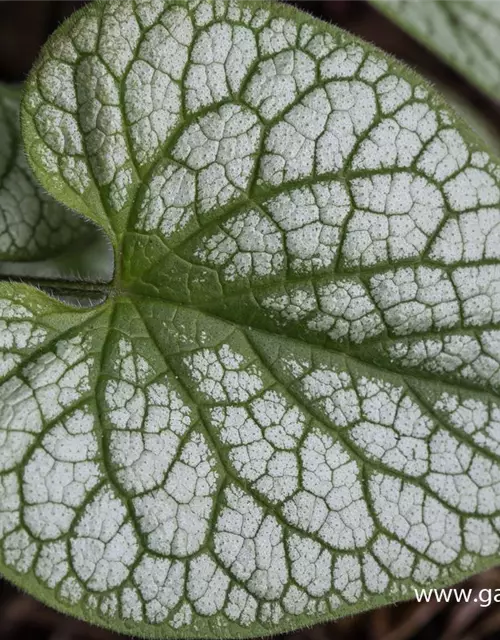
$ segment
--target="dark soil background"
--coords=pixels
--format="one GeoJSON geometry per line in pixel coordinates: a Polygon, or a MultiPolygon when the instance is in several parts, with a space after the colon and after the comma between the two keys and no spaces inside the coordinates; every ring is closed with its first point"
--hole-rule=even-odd
{"type": "MultiPolygon", "coordinates": [[[[485,607],[478,603],[424,603],[408,602],[347,618],[284,636],[288,640],[500,640],[500,603],[485,607]]],[[[301,8],[358,35],[403,60],[437,83],[452,90],[464,98],[478,110],[500,137],[500,105],[484,97],[459,76],[362,0],[311,0],[293,3],[301,8]]],[[[46,38],[63,20],[86,2],[80,0],[0,0],[0,81],[22,83],[46,38]]],[[[121,640],[120,636],[69,618],[42,605],[0,579],[0,640],[121,640]]],[[[476,589],[500,589],[500,567],[476,576],[460,586],[476,589]]]]}

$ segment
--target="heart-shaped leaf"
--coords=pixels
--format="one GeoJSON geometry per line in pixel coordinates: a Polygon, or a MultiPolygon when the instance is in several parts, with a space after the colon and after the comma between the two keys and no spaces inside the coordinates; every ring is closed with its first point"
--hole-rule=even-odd
{"type": "Polygon", "coordinates": [[[89,310],[72,309],[23,284],[1,285],[3,327],[0,394],[0,566],[5,575],[56,608],[119,631],[154,637],[243,637],[276,633],[412,596],[415,586],[449,584],[497,562],[500,542],[500,330],[500,169],[477,139],[420,78],[369,45],[293,9],[267,2],[125,0],[97,3],[76,14],[51,38],[28,82],[23,105],[23,133],[29,157],[40,181],[56,198],[103,226],[113,242],[117,267],[106,303],[89,310]]]}

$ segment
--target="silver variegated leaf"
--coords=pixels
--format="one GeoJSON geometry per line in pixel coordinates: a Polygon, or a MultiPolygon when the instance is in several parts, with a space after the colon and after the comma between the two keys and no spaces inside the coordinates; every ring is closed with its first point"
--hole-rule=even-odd
{"type": "Polygon", "coordinates": [[[1,285],[2,349],[0,396],[0,568],[7,577],[57,608],[119,631],[154,637],[245,637],[276,633],[412,596],[414,587],[452,583],[497,562],[500,543],[500,330],[500,169],[482,145],[423,80],[372,47],[288,7],[260,2],[128,0],[93,4],[63,25],[49,42],[28,81],[23,107],[23,130],[30,161],[43,185],[58,199],[103,226],[113,242],[117,268],[107,302],[93,309],[76,310],[23,285],[1,285]]]}

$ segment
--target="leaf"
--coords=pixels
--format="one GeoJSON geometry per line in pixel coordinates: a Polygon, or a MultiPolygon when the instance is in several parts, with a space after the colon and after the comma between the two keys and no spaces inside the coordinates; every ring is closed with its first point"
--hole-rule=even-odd
{"type": "Polygon", "coordinates": [[[19,106],[21,89],[8,87],[0,84],[0,260],[20,261],[38,260],[52,256],[60,252],[78,239],[88,240],[96,234],[94,227],[71,212],[67,211],[45,194],[34,179],[26,161],[24,152],[19,139],[19,106]]]}
{"type": "Polygon", "coordinates": [[[470,82],[492,98],[500,99],[500,55],[498,45],[500,34],[500,4],[495,0],[427,0],[423,2],[411,0],[370,0],[374,6],[463,75],[470,82]]]}
{"type": "Polygon", "coordinates": [[[105,227],[114,245],[116,270],[106,303],[91,309],[72,309],[23,284],[1,284],[2,315],[0,499],[0,569],[9,579],[58,609],[121,632],[150,637],[247,637],[281,632],[413,596],[414,586],[450,584],[498,562],[500,538],[500,379],[499,286],[500,172],[480,141],[418,76],[365,43],[286,6],[255,3],[136,1],[95,3],[66,22],[49,42],[27,83],[22,118],[25,144],[37,176],[56,198],[105,227]]]}

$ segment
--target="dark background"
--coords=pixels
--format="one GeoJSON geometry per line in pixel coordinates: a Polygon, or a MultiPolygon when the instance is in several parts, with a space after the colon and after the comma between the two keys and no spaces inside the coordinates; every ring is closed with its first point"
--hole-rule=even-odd
{"type": "MultiPolygon", "coordinates": [[[[481,608],[480,603],[423,603],[409,602],[354,616],[283,636],[290,640],[341,640],[353,638],[363,640],[500,640],[500,603],[481,608]]],[[[450,69],[362,0],[312,0],[293,3],[301,8],[360,36],[405,61],[443,88],[447,88],[461,96],[486,119],[493,135],[500,137],[500,105],[484,97],[450,69]]],[[[46,38],[66,18],[86,2],[79,0],[0,0],[0,80],[12,83],[22,83],[46,38]]],[[[120,636],[69,618],[45,607],[0,579],[0,640],[121,640],[120,636]]],[[[500,567],[477,576],[464,584],[464,588],[500,590],[500,567]]]]}

